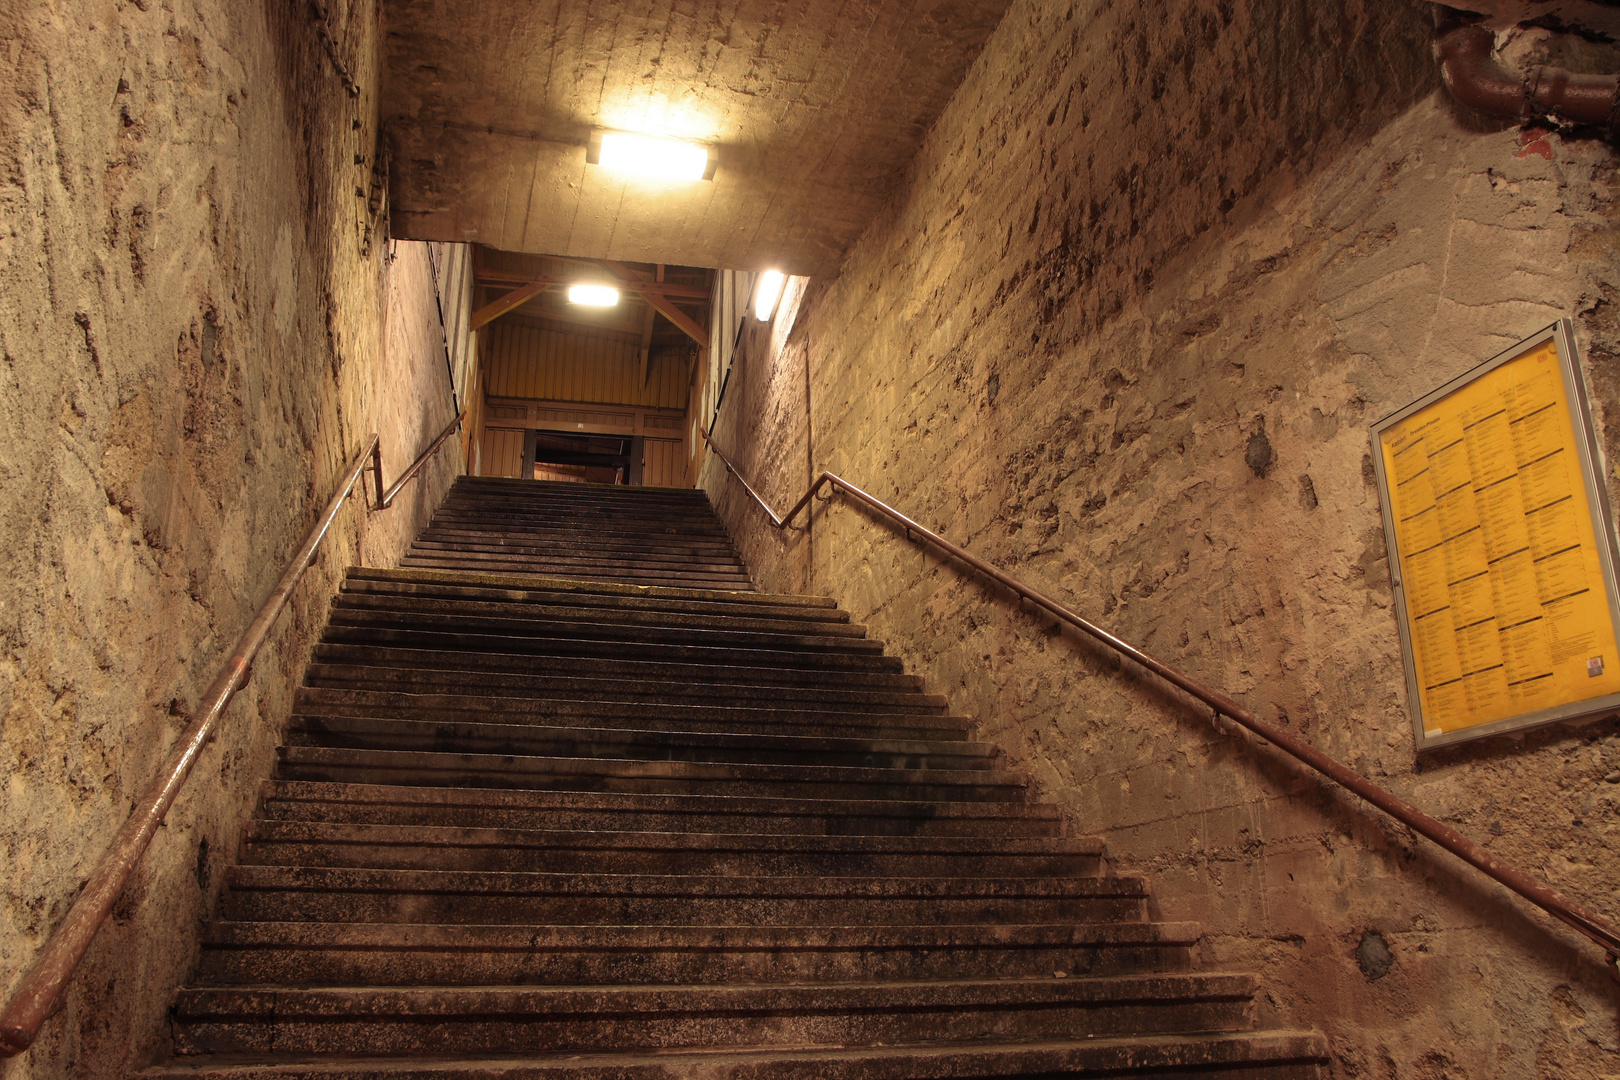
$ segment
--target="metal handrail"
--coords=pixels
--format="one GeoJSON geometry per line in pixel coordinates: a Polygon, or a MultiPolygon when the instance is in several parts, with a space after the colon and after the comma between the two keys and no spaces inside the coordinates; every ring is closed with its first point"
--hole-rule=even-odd
{"type": "Polygon", "coordinates": [[[375,477],[379,509],[386,509],[405,482],[413,477],[463,419],[459,417],[385,493],[382,484],[382,464],[379,435],[371,435],[365,447],[349,464],[335,493],[303,539],[292,562],[238,641],[236,648],[204,695],[202,710],[179,736],[162,768],[73,903],[66,917],[51,935],[0,1014],[0,1056],[14,1056],[31,1046],[45,1020],[54,1012],[71,977],[173,803],[232,698],[246,684],[254,660],[343,505],[352,494],[369,462],[375,477]]]}
{"type": "Polygon", "coordinates": [[[846,495],[905,530],[907,540],[923,540],[1124,656],[1212,708],[1216,717],[1225,716],[1346,788],[1590,939],[1605,951],[1608,973],[1620,983],[1620,931],[1595,913],[1567,899],[1529,873],[1501,860],[1486,848],[1298,738],[1263,721],[1240,703],[1126,642],[1048,596],[1024,584],[833,473],[823,470],[788,513],[778,516],[721,451],[710,442],[709,447],[770,518],[774,529],[797,528],[790,523],[824,487],[831,486],[833,495],[846,495]]]}
{"type": "MultiPolygon", "coordinates": [[[[425,465],[449,437],[459,429],[465,420],[467,414],[464,410],[455,418],[396,480],[379,499],[377,509],[388,509],[399,492],[425,465]]],[[[378,471],[378,489],[381,490],[380,449],[377,457],[378,471]]]]}

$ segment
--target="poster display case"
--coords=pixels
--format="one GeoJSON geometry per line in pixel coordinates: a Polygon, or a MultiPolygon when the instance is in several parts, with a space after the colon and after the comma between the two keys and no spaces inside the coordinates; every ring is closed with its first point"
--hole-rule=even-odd
{"type": "Polygon", "coordinates": [[[1571,323],[1562,319],[1373,425],[1371,434],[1414,731],[1419,750],[1516,729],[1620,709],[1620,595],[1617,591],[1615,535],[1571,323]]]}

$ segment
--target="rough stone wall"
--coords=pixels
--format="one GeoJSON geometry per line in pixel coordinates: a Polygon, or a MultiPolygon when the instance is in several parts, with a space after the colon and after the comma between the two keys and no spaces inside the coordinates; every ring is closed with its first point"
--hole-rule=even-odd
{"type": "MultiPolygon", "coordinates": [[[[319,25],[311,5],[272,0],[67,0],[0,5],[0,46],[7,58],[0,99],[0,399],[0,768],[0,990],[8,995],[139,796],[351,457],[379,430],[392,477],[451,416],[430,277],[422,250],[401,245],[392,260],[367,203],[374,124],[379,33],[375,0],[337,0],[319,25]]],[[[28,1054],[0,1063],[5,1079],[117,1076],[161,1051],[169,994],[191,968],[196,938],[252,804],[339,574],[357,558],[389,564],[459,463],[440,461],[384,515],[351,501],[223,723],[76,978],[65,1005],[28,1054]]]]}
{"type": "MultiPolygon", "coordinates": [[[[1604,422],[1620,391],[1614,152],[1601,144],[1499,128],[1457,114],[1435,82],[1423,8],[1395,1],[1326,5],[1186,0],[1148,14],[1135,5],[1020,0],[925,143],[907,186],[830,281],[815,285],[784,344],[768,348],[754,330],[715,437],[779,508],[805,489],[808,456],[1253,708],[1614,918],[1620,915],[1620,728],[1612,718],[1414,756],[1367,425],[1562,315],[1575,315],[1611,463],[1620,462],[1619,425],[1604,422]]],[[[702,473],[764,589],[811,589],[837,597],[1071,811],[1075,829],[1106,835],[1116,868],[1150,873],[1158,917],[1201,921],[1203,963],[1263,974],[1262,1022],[1316,1027],[1330,1035],[1340,1077],[1605,1077],[1620,1072],[1614,993],[1591,946],[1244,735],[1217,733],[1205,713],[1069,633],[1060,633],[841,502],[819,505],[811,535],[776,535],[712,459],[702,473]]]]}

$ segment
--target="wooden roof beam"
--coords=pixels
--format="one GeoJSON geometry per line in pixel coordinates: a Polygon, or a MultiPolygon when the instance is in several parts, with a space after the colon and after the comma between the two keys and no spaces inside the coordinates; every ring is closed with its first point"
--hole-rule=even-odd
{"type": "Polygon", "coordinates": [[[471,317],[470,330],[477,330],[502,315],[526,303],[551,285],[547,282],[532,282],[514,289],[492,302],[476,310],[471,317]]]}
{"type": "MultiPolygon", "coordinates": [[[[662,293],[643,289],[638,290],[647,301],[702,348],[707,349],[709,342],[707,331],[688,315],[681,311],[662,293]]],[[[645,282],[634,269],[612,260],[600,260],[598,264],[628,286],[639,284],[663,288],[655,283],[645,282]]]]}

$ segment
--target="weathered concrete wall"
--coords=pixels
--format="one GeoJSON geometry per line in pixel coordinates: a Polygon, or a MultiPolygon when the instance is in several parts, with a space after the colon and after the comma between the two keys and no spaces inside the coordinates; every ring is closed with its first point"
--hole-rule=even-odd
{"type": "MultiPolygon", "coordinates": [[[[0,989],[8,993],[99,858],[351,457],[379,430],[392,475],[451,417],[426,253],[401,245],[393,260],[368,208],[369,162],[374,123],[379,32],[374,0],[331,3],[325,30],[359,97],[351,97],[320,39],[308,5],[269,0],[65,0],[0,7],[0,36],[7,62],[0,108],[0,289],[0,412],[6,423],[0,450],[0,832],[0,989]]],[[[116,1076],[159,1051],[168,996],[190,969],[196,938],[253,801],[341,568],[358,558],[390,564],[458,463],[438,462],[386,515],[350,503],[160,834],[83,966],[65,1006],[28,1054],[0,1064],[5,1079],[116,1076]]]]}
{"type": "MultiPolygon", "coordinates": [[[[813,468],[829,467],[1308,739],[1613,917],[1620,914],[1620,729],[1612,719],[1414,757],[1367,431],[1369,423],[1564,314],[1577,315],[1601,414],[1620,390],[1613,152],[1599,143],[1529,137],[1456,115],[1435,82],[1422,7],[1400,3],[1172,2],[1149,15],[1134,4],[1018,2],[927,141],[907,187],[830,282],[817,283],[778,346],[756,327],[735,375],[716,439],[778,506],[799,496],[813,468]]],[[[1202,921],[1204,962],[1263,974],[1262,1020],[1328,1032],[1342,1077],[1603,1077],[1620,1071],[1614,992],[1593,950],[1438,852],[1240,735],[1219,735],[1203,714],[1069,634],[1058,633],[839,502],[820,507],[810,536],[777,537],[712,459],[703,474],[765,589],[810,589],[838,597],[1071,811],[1077,830],[1106,834],[1117,867],[1151,872],[1159,916],[1202,921]]]]}

